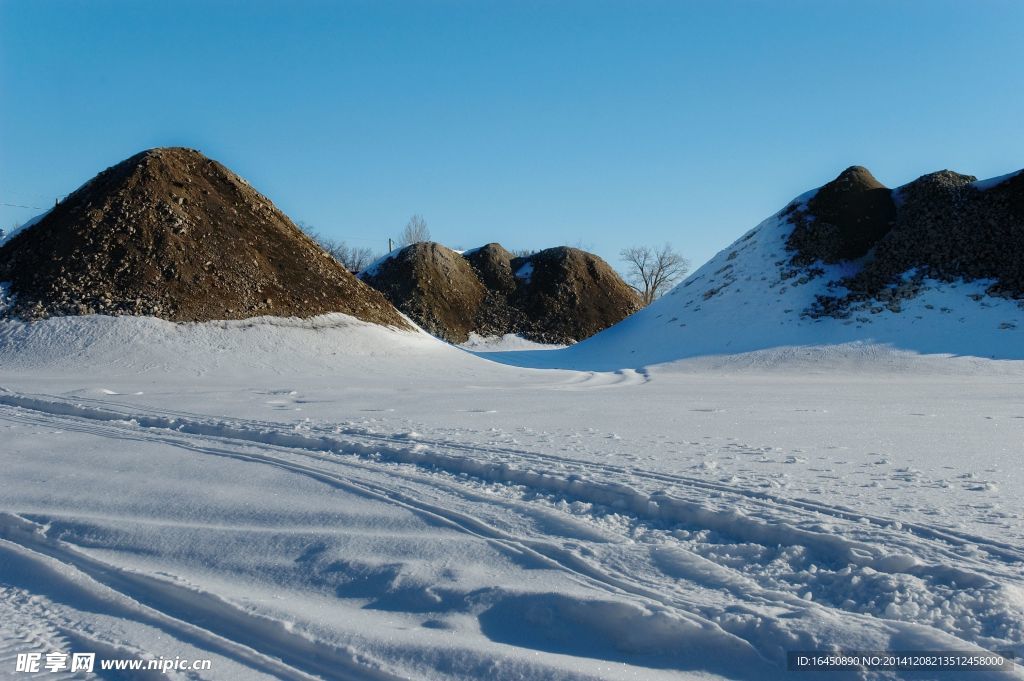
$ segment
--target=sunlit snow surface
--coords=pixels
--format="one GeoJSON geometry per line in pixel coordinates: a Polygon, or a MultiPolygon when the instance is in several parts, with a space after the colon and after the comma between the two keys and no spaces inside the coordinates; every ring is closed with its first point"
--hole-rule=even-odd
{"type": "MultiPolygon", "coordinates": [[[[929,357],[871,344],[787,348],[607,372],[528,369],[496,364],[422,334],[389,331],[336,315],[305,322],[281,320],[176,325],[152,319],[85,317],[35,323],[0,322],[0,387],[0,677],[11,674],[18,651],[96,650],[109,657],[211,657],[214,670],[197,678],[634,679],[785,679],[785,650],[819,648],[1024,650],[1024,536],[1021,459],[1024,436],[1023,363],[966,357],[929,357]]],[[[972,673],[972,679],[1021,677],[972,673]]]]}
{"type": "Polygon", "coordinates": [[[457,346],[463,349],[478,353],[483,352],[510,352],[531,350],[552,350],[564,348],[564,345],[546,344],[535,342],[515,334],[507,334],[500,336],[484,336],[471,332],[467,341],[457,346]]]}

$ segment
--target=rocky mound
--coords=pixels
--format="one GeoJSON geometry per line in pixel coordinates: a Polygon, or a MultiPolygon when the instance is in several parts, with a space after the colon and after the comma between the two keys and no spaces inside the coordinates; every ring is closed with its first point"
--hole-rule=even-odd
{"type": "Polygon", "coordinates": [[[9,282],[14,301],[9,313],[26,318],[97,313],[151,315],[174,321],[238,319],[262,315],[308,317],[330,312],[342,312],[370,322],[408,328],[408,324],[381,294],[360,282],[320,248],[267,199],[227,168],[191,149],[163,148],[144,151],[100,173],[32,226],[7,240],[0,249],[0,281],[9,282]]]}
{"type": "Polygon", "coordinates": [[[517,290],[515,304],[533,324],[527,335],[531,340],[550,343],[567,343],[587,338],[616,323],[641,307],[639,297],[605,261],[593,254],[571,247],[557,247],[544,250],[525,258],[517,258],[510,263],[516,276],[522,283],[517,290]]]}
{"type": "Polygon", "coordinates": [[[436,243],[420,243],[405,248],[383,259],[360,275],[362,279],[382,292],[394,304],[429,332],[451,342],[465,342],[471,332],[486,336],[516,333],[538,342],[553,343],[574,343],[616,323],[640,307],[639,297],[604,260],[578,249],[563,247],[549,249],[525,258],[516,258],[499,244],[492,243],[461,255],[436,243]]]}
{"type": "Polygon", "coordinates": [[[533,335],[533,323],[520,308],[516,306],[518,289],[520,282],[514,275],[512,267],[513,255],[497,243],[490,243],[480,248],[465,252],[464,256],[469,262],[487,291],[485,298],[476,315],[474,330],[477,334],[487,337],[515,333],[533,335]]]}
{"type": "Polygon", "coordinates": [[[946,170],[928,174],[893,192],[862,181],[871,175],[864,170],[860,182],[847,180],[847,207],[859,200],[861,209],[847,215],[861,217],[859,222],[852,218],[845,223],[850,228],[858,224],[856,249],[848,238],[849,230],[830,228],[835,223],[836,181],[825,186],[802,208],[792,205],[789,219],[794,228],[786,245],[794,252],[792,263],[802,267],[819,260],[830,264],[867,255],[854,274],[834,284],[835,294],[820,296],[810,315],[848,316],[853,310],[881,305],[898,311],[901,301],[918,295],[923,281],[992,280],[988,293],[1018,298],[1024,297],[1024,173],[980,184],[975,177],[946,170]],[[831,188],[825,208],[815,200],[831,188]]]}
{"type": "Polygon", "coordinates": [[[810,264],[818,260],[830,263],[859,258],[866,254],[875,243],[889,232],[896,215],[896,207],[891,191],[883,185],[864,167],[853,166],[843,171],[836,179],[826,184],[808,201],[806,210],[795,211],[792,218],[794,229],[789,238],[788,246],[797,252],[800,264],[810,264]]]}
{"type": "Polygon", "coordinates": [[[400,310],[431,334],[452,342],[465,342],[476,327],[475,320],[487,292],[468,261],[459,254],[437,243],[421,242],[406,247],[374,264],[360,275],[364,281],[378,290],[400,310]]]}
{"type": "Polygon", "coordinates": [[[489,289],[506,296],[510,296],[516,291],[517,283],[511,267],[514,255],[497,243],[490,243],[482,247],[465,252],[464,256],[474,269],[484,285],[489,289]]]}

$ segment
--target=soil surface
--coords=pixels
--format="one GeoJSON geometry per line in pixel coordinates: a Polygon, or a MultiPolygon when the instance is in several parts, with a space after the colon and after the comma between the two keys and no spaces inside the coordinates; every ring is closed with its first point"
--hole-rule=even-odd
{"type": "Polygon", "coordinates": [[[420,243],[408,247],[361,275],[364,280],[384,293],[392,303],[431,333],[454,343],[466,342],[471,332],[486,336],[515,333],[537,342],[567,344],[584,339],[620,321],[640,307],[639,297],[608,264],[595,255],[570,247],[551,248],[526,257],[516,258],[499,244],[491,243],[461,255],[436,243],[420,243]]]}
{"type": "Polygon", "coordinates": [[[437,243],[421,242],[406,247],[362,276],[363,280],[380,291],[400,310],[431,334],[452,342],[464,342],[476,327],[474,321],[487,293],[469,262],[458,253],[437,243]]]}
{"type": "Polygon", "coordinates": [[[0,249],[0,281],[9,282],[15,299],[7,314],[32,319],[55,315],[106,314],[150,315],[174,321],[200,321],[247,318],[262,315],[307,317],[339,311],[369,322],[409,329],[408,323],[380,293],[362,283],[327,254],[267,199],[232,171],[194,150],[177,147],[147,150],[105,170],[68,197],[34,225],[11,237],[0,249]]]}
{"type": "Polygon", "coordinates": [[[891,191],[883,185],[864,167],[852,166],[844,171],[834,180],[823,186],[808,202],[806,214],[794,216],[794,229],[789,238],[789,247],[798,252],[807,265],[818,259],[830,263],[862,257],[876,243],[891,230],[896,214],[896,207],[891,191]]]}
{"type": "Polygon", "coordinates": [[[524,313],[533,325],[524,334],[533,341],[564,344],[585,339],[617,323],[641,307],[640,298],[605,261],[595,255],[576,248],[562,246],[544,250],[525,258],[517,258],[510,263],[514,272],[522,273],[526,267],[531,271],[528,277],[517,277],[520,282],[514,297],[514,305],[524,313]]]}

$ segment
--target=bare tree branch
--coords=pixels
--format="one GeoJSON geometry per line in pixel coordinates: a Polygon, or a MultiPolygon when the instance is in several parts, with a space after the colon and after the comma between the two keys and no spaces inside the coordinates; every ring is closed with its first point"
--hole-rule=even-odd
{"type": "Polygon", "coordinates": [[[351,247],[343,240],[334,239],[321,234],[310,225],[299,221],[298,226],[304,231],[328,254],[353,273],[359,273],[375,260],[376,256],[372,249],[363,247],[351,247]]]}
{"type": "Polygon", "coordinates": [[[429,241],[431,237],[427,224],[423,217],[419,214],[415,214],[410,218],[403,231],[396,241],[398,246],[402,247],[421,242],[429,241]]]}
{"type": "Polygon", "coordinates": [[[680,254],[675,252],[667,242],[659,251],[647,246],[630,247],[622,250],[619,255],[627,265],[626,282],[641,295],[643,305],[648,305],[666,292],[689,271],[689,262],[680,254]]]}
{"type": "Polygon", "coordinates": [[[360,272],[368,267],[371,263],[377,259],[377,254],[370,248],[364,247],[362,248],[352,248],[349,255],[349,259],[346,264],[350,270],[356,273],[360,272]]]}

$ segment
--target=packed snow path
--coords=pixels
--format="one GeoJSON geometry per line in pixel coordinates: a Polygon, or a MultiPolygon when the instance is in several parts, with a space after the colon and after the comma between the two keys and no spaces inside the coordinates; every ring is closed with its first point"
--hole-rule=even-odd
{"type": "MultiPolygon", "coordinates": [[[[64,477],[37,481],[37,489],[8,490],[0,523],[0,612],[5,613],[0,669],[25,645],[68,647],[72,638],[121,657],[145,656],[147,651],[217,660],[216,678],[347,678],[454,677],[676,678],[689,675],[744,679],[783,678],[786,650],[828,648],[945,650],[1021,650],[1024,615],[1024,551],[1020,545],[938,525],[896,519],[883,508],[873,513],[690,476],[488,441],[319,423],[286,424],[126,405],[109,398],[68,398],[0,391],[0,421],[10,448],[61,461],[4,462],[64,477]],[[332,490],[298,520],[259,508],[284,479],[301,478],[304,494],[332,490]],[[203,469],[244,481],[253,498],[217,503],[217,485],[198,476],[203,469]],[[119,502],[120,485],[137,485],[151,466],[155,506],[139,514],[138,489],[119,502]],[[93,475],[71,470],[82,451],[108,454],[93,475]],[[353,547],[360,533],[390,535],[390,546],[353,547]],[[171,469],[177,484],[195,485],[195,494],[175,494],[160,485],[171,469]],[[367,525],[329,518],[365,506],[367,525]],[[250,545],[253,552],[224,550],[224,543],[250,545]],[[343,601],[332,615],[329,596],[343,601]],[[423,538],[435,548],[419,555],[423,538]]],[[[613,384],[630,380],[629,373],[589,379],[613,384]]]]}

